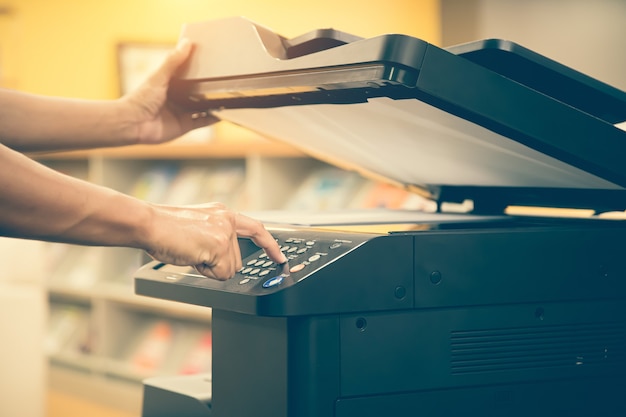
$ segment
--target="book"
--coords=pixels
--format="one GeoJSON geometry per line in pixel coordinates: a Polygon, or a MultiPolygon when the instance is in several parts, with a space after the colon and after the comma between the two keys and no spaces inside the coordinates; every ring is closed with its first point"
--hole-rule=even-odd
{"type": "Polygon", "coordinates": [[[356,173],[339,169],[334,167],[325,167],[311,172],[288,201],[285,208],[287,210],[316,210],[320,211],[341,209],[349,206],[353,198],[365,180],[361,176],[356,173]]]}
{"type": "Polygon", "coordinates": [[[212,367],[212,335],[210,331],[205,331],[192,347],[190,352],[184,360],[180,369],[180,374],[193,374],[210,372],[212,367]]]}
{"type": "Polygon", "coordinates": [[[173,338],[173,332],[171,324],[165,320],[158,320],[149,326],[146,332],[141,336],[138,344],[132,355],[131,364],[137,369],[141,371],[154,371],[159,369],[163,364],[171,347],[173,338]]]}

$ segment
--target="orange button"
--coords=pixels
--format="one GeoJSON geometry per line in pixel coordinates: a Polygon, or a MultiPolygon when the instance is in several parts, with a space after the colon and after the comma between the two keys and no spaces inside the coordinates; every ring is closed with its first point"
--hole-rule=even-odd
{"type": "Polygon", "coordinates": [[[301,263],[301,264],[296,265],[290,268],[290,273],[295,273],[301,271],[303,268],[304,270],[305,265],[301,263]]]}

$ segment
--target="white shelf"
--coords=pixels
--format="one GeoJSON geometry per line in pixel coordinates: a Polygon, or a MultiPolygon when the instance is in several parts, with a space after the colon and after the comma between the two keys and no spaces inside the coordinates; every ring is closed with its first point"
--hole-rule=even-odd
{"type": "Polygon", "coordinates": [[[82,372],[73,368],[59,365],[57,366],[52,366],[49,373],[49,385],[56,390],[81,397],[97,404],[102,404],[108,407],[127,411],[132,414],[137,416],[141,416],[141,405],[143,388],[141,384],[135,381],[112,378],[100,373],[86,372],[82,372]]]}

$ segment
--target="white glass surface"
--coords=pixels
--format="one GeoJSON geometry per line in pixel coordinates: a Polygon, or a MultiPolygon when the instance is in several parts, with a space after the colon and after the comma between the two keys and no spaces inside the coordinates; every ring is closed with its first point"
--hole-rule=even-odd
{"type": "Polygon", "coordinates": [[[622,187],[534,150],[515,141],[417,100],[394,100],[387,98],[375,98],[366,103],[343,105],[308,105],[261,109],[226,109],[215,113],[221,118],[254,130],[268,137],[289,143],[313,156],[342,167],[358,171],[367,176],[384,177],[392,182],[413,185],[498,186],[618,189],[622,187]]]}

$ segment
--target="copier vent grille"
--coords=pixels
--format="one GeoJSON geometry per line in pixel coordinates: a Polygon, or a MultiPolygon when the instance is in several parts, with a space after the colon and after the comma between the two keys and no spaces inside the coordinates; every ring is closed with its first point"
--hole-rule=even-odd
{"type": "Polygon", "coordinates": [[[626,361],[626,322],[607,322],[603,323],[561,325],[499,329],[451,331],[451,371],[453,375],[472,374],[491,372],[512,371],[551,368],[566,368],[600,366],[609,368],[626,361]]]}

